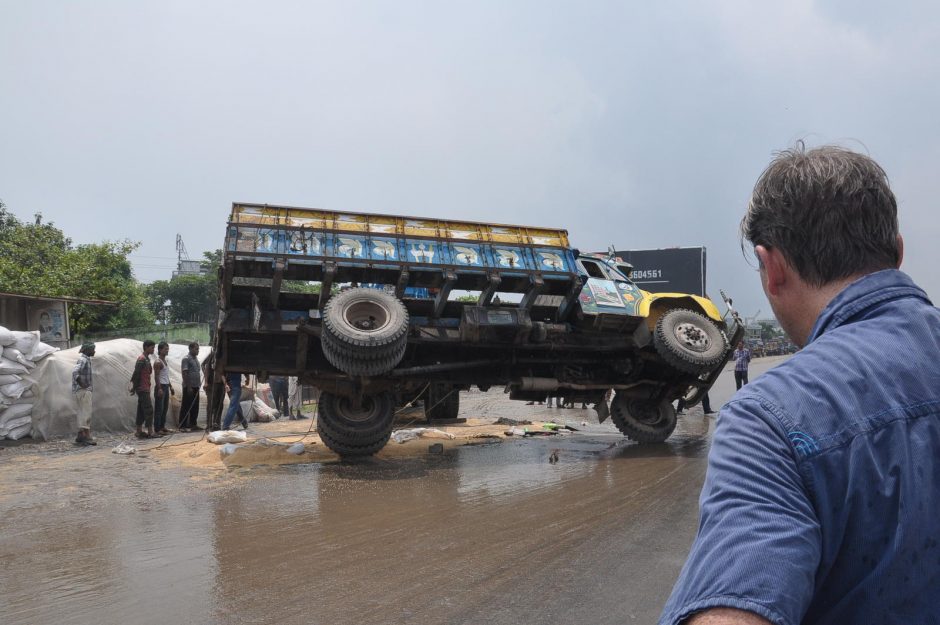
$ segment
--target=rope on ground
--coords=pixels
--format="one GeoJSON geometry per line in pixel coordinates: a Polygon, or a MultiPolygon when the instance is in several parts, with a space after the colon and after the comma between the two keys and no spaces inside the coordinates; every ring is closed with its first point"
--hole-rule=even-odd
{"type": "MultiPolygon", "coordinates": [[[[320,408],[320,403],[318,400],[316,412],[311,419],[310,426],[305,434],[299,438],[291,442],[299,442],[303,440],[309,436],[313,431],[314,426],[317,422],[319,416],[320,408]]],[[[288,434],[283,436],[275,437],[264,437],[270,440],[279,440],[283,438],[287,438],[288,434]]]]}
{"type": "MultiPolygon", "coordinates": [[[[438,401],[430,406],[425,408],[425,416],[432,411],[438,405],[442,403],[453,393],[458,392],[458,389],[452,387],[450,391],[442,396],[438,401]]],[[[414,400],[407,404],[395,413],[396,415],[413,406],[414,400]]],[[[415,418],[408,422],[404,426],[404,428],[408,428],[413,424],[417,423],[419,419],[415,418]]],[[[431,383],[429,381],[418,395],[417,393],[416,398],[421,396],[429,387],[431,383]]]]}

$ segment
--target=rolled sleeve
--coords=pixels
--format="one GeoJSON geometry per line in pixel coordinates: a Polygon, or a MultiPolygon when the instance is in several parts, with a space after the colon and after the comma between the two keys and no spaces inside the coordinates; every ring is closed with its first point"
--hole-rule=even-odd
{"type": "Polygon", "coordinates": [[[820,558],[821,535],[818,521],[800,475],[797,463],[784,429],[773,414],[774,408],[756,399],[747,398],[729,403],[722,409],[709,455],[708,468],[700,502],[700,520],[698,532],[687,560],[660,620],[660,625],[678,625],[696,612],[715,607],[737,608],[755,613],[778,625],[798,625],[812,598],[815,574],[820,558]]]}

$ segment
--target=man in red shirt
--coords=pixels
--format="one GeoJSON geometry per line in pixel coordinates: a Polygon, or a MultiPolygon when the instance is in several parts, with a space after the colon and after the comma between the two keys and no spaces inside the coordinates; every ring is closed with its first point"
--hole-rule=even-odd
{"type": "Polygon", "coordinates": [[[136,417],[136,437],[141,438],[149,438],[160,435],[154,433],[153,427],[154,409],[151,397],[152,378],[153,368],[149,356],[154,353],[155,342],[148,339],[143,342],[143,352],[138,358],[135,364],[135,368],[132,378],[133,389],[137,396],[138,402],[136,417]],[[143,425],[146,425],[147,433],[143,432],[143,425]]]}

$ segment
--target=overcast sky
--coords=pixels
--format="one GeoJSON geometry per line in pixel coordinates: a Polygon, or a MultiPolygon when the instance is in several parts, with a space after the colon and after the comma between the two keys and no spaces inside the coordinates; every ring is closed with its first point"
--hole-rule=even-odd
{"type": "Polygon", "coordinates": [[[22,219],[39,211],[79,243],[128,238],[143,243],[133,258],[139,280],[168,278],[175,263],[175,235],[181,233],[192,258],[221,246],[232,200],[568,228],[573,245],[585,250],[706,245],[711,295],[725,288],[746,315],[770,313],[755,273],[740,253],[737,228],[754,181],[775,151],[803,138],[812,145],[834,142],[865,150],[886,168],[899,201],[906,270],[940,303],[937,201],[940,196],[940,2],[682,0],[654,2],[296,2],[0,1],[0,198],[22,219]]]}

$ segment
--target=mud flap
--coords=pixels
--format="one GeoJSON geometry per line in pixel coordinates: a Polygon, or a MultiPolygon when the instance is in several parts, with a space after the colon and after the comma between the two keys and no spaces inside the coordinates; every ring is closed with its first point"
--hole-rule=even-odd
{"type": "Polygon", "coordinates": [[[597,412],[598,418],[598,423],[601,424],[609,418],[610,414],[609,407],[606,401],[603,400],[595,404],[594,408],[597,412]]]}

